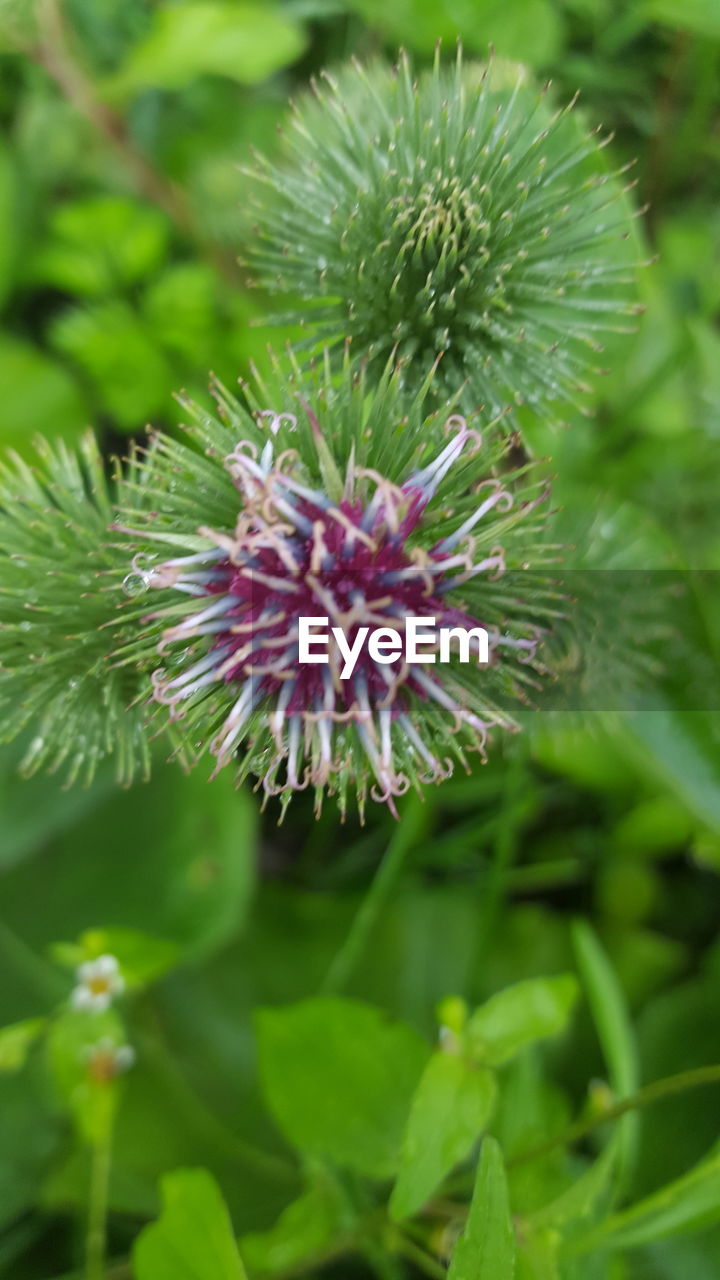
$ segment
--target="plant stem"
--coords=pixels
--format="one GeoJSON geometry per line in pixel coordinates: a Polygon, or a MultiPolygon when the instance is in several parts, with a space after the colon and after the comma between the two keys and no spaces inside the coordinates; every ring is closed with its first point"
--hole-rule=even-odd
{"type": "Polygon", "coordinates": [[[417,1268],[435,1280],[447,1280],[447,1271],[445,1267],[423,1249],[405,1236],[399,1233],[393,1238],[392,1245],[393,1251],[412,1261],[417,1268]]]}
{"type": "Polygon", "coordinates": [[[559,1134],[543,1143],[509,1158],[507,1162],[509,1168],[539,1159],[557,1148],[574,1144],[606,1124],[617,1120],[632,1111],[643,1108],[656,1102],[699,1087],[720,1083],[720,1063],[710,1066],[688,1070],[653,1082],[631,1095],[621,1100],[603,1112],[586,1120],[580,1120],[559,1134]]]}
{"type": "Polygon", "coordinates": [[[186,232],[192,231],[192,222],[183,195],[162,177],[132,143],[122,118],[98,98],[92,82],[70,53],[66,23],[59,0],[43,0],[38,9],[38,24],[40,31],[40,40],[33,52],[36,61],[43,66],[66,98],[76,109],[105,139],[131,172],[140,189],[147,198],[160,207],[186,232]]]}
{"type": "MultiPolygon", "coordinates": [[[[137,188],[147,200],[161,208],[185,235],[196,241],[202,241],[193,212],[182,190],[160,173],[135,144],[121,115],[100,99],[90,78],[71,53],[66,20],[59,0],[42,0],[36,15],[41,38],[29,54],[51,77],[66,99],[98,132],[132,176],[137,188]]],[[[215,244],[206,247],[216,269],[233,284],[239,281],[238,265],[215,244]]]]}
{"type": "Polygon", "coordinates": [[[335,994],[344,990],[365,950],[377,920],[389,899],[403,869],[407,855],[416,843],[425,818],[425,812],[422,799],[414,795],[403,809],[402,815],[368,891],[357,912],[346,939],[334,959],[322,984],[321,991],[325,994],[335,994]]]}
{"type": "Polygon", "coordinates": [[[93,1145],[86,1242],[86,1280],[105,1280],[106,1275],[105,1266],[108,1202],[111,1159],[112,1130],[110,1121],[106,1133],[93,1145]]]}

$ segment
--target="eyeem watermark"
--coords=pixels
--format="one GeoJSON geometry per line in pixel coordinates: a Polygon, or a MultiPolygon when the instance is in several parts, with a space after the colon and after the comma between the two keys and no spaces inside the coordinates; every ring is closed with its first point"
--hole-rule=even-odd
{"type": "Polygon", "coordinates": [[[451,645],[455,644],[459,662],[471,662],[471,648],[475,649],[474,658],[480,665],[489,663],[489,638],[486,628],[436,627],[434,617],[407,616],[403,632],[390,627],[371,628],[367,626],[358,626],[351,642],[341,627],[328,627],[329,618],[325,616],[299,616],[298,621],[299,663],[304,664],[328,664],[330,660],[330,645],[333,641],[344,664],[338,673],[341,680],[350,679],[365,648],[373,663],[390,664],[400,659],[409,664],[448,663],[451,659],[451,645]]]}

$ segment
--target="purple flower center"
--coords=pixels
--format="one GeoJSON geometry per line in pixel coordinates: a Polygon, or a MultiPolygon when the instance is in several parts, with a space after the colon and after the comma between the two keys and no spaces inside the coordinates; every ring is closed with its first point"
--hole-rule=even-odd
{"type": "MultiPolygon", "coordinates": [[[[485,625],[447,602],[447,592],[480,573],[501,574],[505,568],[500,547],[476,562],[471,528],[496,507],[507,510],[513,499],[498,481],[487,481],[482,502],[458,530],[426,550],[418,542],[427,505],[441,481],[475,436],[460,417],[447,424],[458,430],[431,465],[414,473],[400,487],[372,471],[349,470],[343,496],[336,501],[300,482],[297,456],[290,450],[275,458],[270,441],[259,458],[255,447],[241,442],[226,462],[244,501],[233,535],[201,529],[215,545],[206,552],[168,562],[152,573],[152,586],[170,586],[199,598],[200,609],[165,632],[160,646],[207,636],[210,647],[201,658],[177,676],[162,670],[154,674],[154,696],[180,715],[184,700],[213,685],[234,686],[237,696],[211,748],[222,765],[232,755],[260,708],[268,709],[265,721],[277,751],[264,777],[267,791],[326,785],[338,768],[336,733],[339,727],[351,723],[380,790],[376,797],[390,802],[410,785],[406,774],[396,768],[393,738],[398,732],[431,780],[446,776],[447,770],[423,741],[410,714],[414,699],[450,713],[457,729],[464,725],[481,750],[490,722],[475,715],[446,686],[436,668],[408,664],[402,655],[381,665],[364,646],[349,679],[339,677],[344,659],[331,637],[327,665],[299,664],[299,618],[323,616],[353,644],[361,627],[391,628],[402,634],[408,617],[435,618],[435,628],[485,625]],[[276,782],[281,763],[285,766],[285,782],[276,782]]],[[[536,641],[501,637],[495,628],[491,650],[502,644],[532,652],[536,641]]]]}

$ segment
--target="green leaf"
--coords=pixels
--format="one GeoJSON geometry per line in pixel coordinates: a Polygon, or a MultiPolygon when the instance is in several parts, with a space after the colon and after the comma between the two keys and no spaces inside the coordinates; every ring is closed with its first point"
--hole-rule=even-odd
{"type": "Polygon", "coordinates": [[[11,1073],[20,1069],[24,1064],[30,1049],[47,1024],[47,1020],[43,1018],[35,1018],[22,1021],[0,1029],[0,1073],[11,1073]]]}
{"type": "Polygon", "coordinates": [[[305,1152],[376,1178],[390,1178],[398,1169],[402,1136],[414,1091],[429,1054],[425,1044],[410,1027],[389,1020],[383,1013],[359,1002],[333,998],[317,998],[279,1009],[263,1009],[257,1016],[261,1079],[272,1114],[288,1140],[305,1152]]]}
{"type": "Polygon", "coordinates": [[[104,195],[66,202],[56,210],[50,222],[48,243],[38,251],[30,266],[31,280],[51,284],[66,292],[91,297],[98,297],[135,283],[155,271],[165,257],[169,232],[168,220],[156,209],[122,197],[104,195]]]}
{"type": "Polygon", "coordinates": [[[106,954],[112,954],[118,961],[123,979],[129,988],[146,986],[170,971],[176,964],[181,953],[177,943],[150,936],[133,929],[117,928],[86,930],[81,936],[77,945],[57,944],[50,950],[59,963],[67,963],[73,967],[106,954]]]}
{"type": "Polygon", "coordinates": [[[647,0],[645,13],[647,19],[661,23],[677,30],[687,31],[714,39],[720,39],[720,11],[715,0],[676,0],[647,0]]]}
{"type": "Polygon", "coordinates": [[[9,292],[14,278],[17,258],[18,220],[16,167],[14,156],[10,149],[4,142],[0,141],[0,304],[4,303],[9,292]]]}
{"type": "Polygon", "coordinates": [[[133,1267],[136,1280],[246,1280],[246,1273],[237,1249],[228,1211],[216,1182],[208,1172],[202,1169],[180,1169],[162,1178],[163,1211],[158,1221],[146,1227],[137,1239],[133,1251],[133,1267]]]}
{"type": "Polygon", "coordinates": [[[305,38],[299,24],[269,8],[251,4],[191,3],[180,6],[156,10],[154,24],[150,32],[132,51],[125,65],[104,87],[110,97],[126,97],[148,87],[170,89],[180,89],[202,74],[225,75],[243,84],[256,84],[297,59],[305,48],[305,38]]]}
{"type": "Polygon", "coordinates": [[[169,408],[172,389],[172,377],[169,366],[152,333],[128,304],[116,297],[87,307],[73,307],[61,313],[51,324],[49,336],[54,347],[64,355],[70,357],[91,379],[100,402],[115,418],[120,429],[136,430],[150,417],[169,408]]]}
{"type": "MultiPolygon", "coordinates": [[[[67,1140],[66,1128],[56,1108],[52,1109],[48,1103],[46,1083],[38,1074],[28,1071],[18,1074],[0,1075],[0,1112],[2,1116],[0,1127],[0,1231],[2,1240],[6,1242],[12,1222],[32,1214],[40,1199],[40,1189],[47,1175],[47,1169],[67,1140]]],[[[5,1264],[5,1259],[0,1252],[0,1274],[20,1280],[17,1267],[5,1264]]]]}
{"type": "Polygon", "coordinates": [[[493,1135],[500,1144],[509,1163],[520,1155],[520,1163],[511,1165],[508,1177],[514,1209],[524,1216],[544,1205],[552,1197],[560,1194],[567,1186],[567,1163],[565,1153],[558,1147],[547,1150],[543,1156],[526,1162],[522,1158],[527,1151],[542,1146],[565,1131],[571,1121],[568,1100],[546,1071],[542,1053],[534,1045],[503,1068],[501,1089],[492,1123],[493,1135]]]}
{"type": "Polygon", "coordinates": [[[469,1050],[479,1061],[491,1065],[499,1065],[507,1061],[534,1042],[560,1033],[566,1028],[577,996],[577,983],[572,975],[562,975],[557,977],[529,979],[509,987],[493,996],[473,1013],[466,1028],[466,1040],[469,1050]]]}
{"type": "Polygon", "coordinates": [[[698,817],[716,830],[720,830],[720,717],[711,712],[695,711],[676,711],[669,708],[638,713],[624,718],[631,735],[625,739],[625,747],[682,800],[698,817]]]}
{"type": "Polygon", "coordinates": [[[206,955],[237,934],[243,923],[255,882],[256,808],[250,795],[234,786],[230,776],[207,781],[207,770],[199,767],[186,776],[177,767],[158,765],[151,782],[130,792],[117,791],[66,833],[60,833],[34,861],[15,866],[4,876],[3,895],[4,910],[28,945],[44,950],[63,934],[78,935],[92,922],[102,921],[105,931],[118,929],[127,946],[127,929],[158,935],[181,947],[184,960],[206,955]],[[38,897],[34,888],[42,877],[52,877],[53,893],[38,897]]]}
{"type": "Polygon", "coordinates": [[[562,37],[562,21],[556,8],[545,0],[483,0],[481,14],[476,0],[395,0],[392,5],[383,4],[383,0],[352,0],[348,6],[373,26],[377,26],[394,42],[401,42],[410,48],[430,53],[439,38],[451,41],[460,37],[465,47],[486,55],[489,42],[494,44],[500,57],[516,59],[534,65],[541,65],[557,54],[562,37]]]}
{"type": "Polygon", "coordinates": [[[319,1258],[337,1235],[348,1232],[352,1225],[353,1217],[344,1196],[335,1182],[326,1173],[320,1173],[311,1187],[299,1198],[288,1205],[272,1228],[267,1231],[249,1234],[242,1238],[241,1243],[243,1257],[254,1274],[273,1275],[288,1272],[300,1267],[305,1270],[314,1258],[319,1258]]]}
{"type": "Polygon", "coordinates": [[[453,1253],[447,1280],[513,1280],[516,1260],[516,1244],[510,1212],[506,1174],[500,1146],[490,1135],[483,1142],[468,1219],[453,1253]]]}
{"type": "Polygon", "coordinates": [[[218,303],[219,286],[216,272],[203,263],[184,262],[173,265],[153,280],[145,291],[142,303],[143,311],[154,333],[163,346],[186,361],[193,367],[209,368],[223,336],[221,318],[218,303]]]}
{"type": "Polygon", "coordinates": [[[31,345],[3,335],[0,339],[0,384],[2,391],[0,406],[0,444],[12,447],[26,455],[30,452],[33,438],[40,432],[48,436],[78,437],[87,424],[87,410],[75,383],[66,371],[31,345]]]}
{"type": "Polygon", "coordinates": [[[414,1096],[403,1144],[399,1174],[390,1201],[390,1214],[396,1220],[411,1216],[421,1208],[445,1176],[457,1164],[466,1158],[490,1120],[497,1092],[494,1073],[484,1068],[475,1068],[456,1055],[439,1051],[429,1061],[414,1096]]]}
{"type": "Polygon", "coordinates": [[[569,1252],[579,1254],[598,1249],[609,1249],[613,1250],[633,1248],[685,1232],[700,1230],[720,1221],[720,1152],[716,1152],[683,1176],[627,1209],[607,1219],[591,1232],[573,1243],[569,1252]]]}
{"type": "Polygon", "coordinates": [[[18,751],[17,745],[0,747],[0,809],[2,813],[3,837],[0,853],[0,866],[4,870],[32,855],[54,834],[71,825],[105,798],[112,786],[112,778],[105,772],[91,787],[70,789],[63,788],[58,779],[40,775],[29,778],[20,778],[17,771],[25,749],[18,751]]]}
{"type": "Polygon", "coordinates": [[[31,47],[37,41],[37,7],[36,0],[0,0],[0,53],[17,53],[31,47]]]}
{"type": "MultiPolygon", "coordinates": [[[[631,1023],[621,988],[613,970],[600,944],[590,926],[585,921],[575,921],[573,928],[573,938],[580,970],[600,1042],[608,1067],[611,1087],[618,1096],[623,1097],[634,1092],[639,1086],[638,1056],[631,1023]]],[[[620,1186],[628,1176],[636,1158],[638,1117],[631,1113],[620,1120],[619,1132],[621,1136],[618,1157],[618,1179],[620,1186]]]]}
{"type": "Polygon", "coordinates": [[[686,846],[695,824],[685,808],[674,795],[661,794],[641,801],[615,825],[614,842],[619,848],[631,850],[652,857],[675,851],[686,846]]]}
{"type": "Polygon", "coordinates": [[[560,1270],[559,1253],[560,1238],[557,1232],[550,1230],[523,1233],[523,1239],[518,1251],[516,1280],[563,1280],[560,1270]]]}
{"type": "Polygon", "coordinates": [[[542,1208],[531,1215],[529,1221],[533,1229],[564,1227],[595,1215],[599,1204],[608,1191],[616,1164],[617,1142],[615,1137],[595,1161],[560,1195],[542,1208]]]}

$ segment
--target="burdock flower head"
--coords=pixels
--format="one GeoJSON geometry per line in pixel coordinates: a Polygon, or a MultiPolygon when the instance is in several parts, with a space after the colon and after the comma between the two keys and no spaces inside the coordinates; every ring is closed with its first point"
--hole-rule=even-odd
{"type": "MultiPolygon", "coordinates": [[[[90,781],[100,761],[113,759],[117,781],[127,784],[138,771],[148,774],[150,753],[137,700],[144,684],[140,669],[115,665],[113,654],[122,638],[117,626],[118,571],[121,553],[113,550],[107,531],[113,519],[113,496],[96,443],[88,434],[77,450],[40,440],[32,463],[11,455],[0,463],[0,739],[7,741],[28,731],[22,770],[28,774],[41,767],[64,771],[67,781],[90,781]]],[[[122,619],[134,634],[134,619],[128,610],[122,619]]]]}
{"type": "Polygon", "coordinates": [[[326,371],[307,382],[248,392],[250,412],[217,387],[218,418],[197,411],[193,434],[210,458],[185,444],[161,437],[149,453],[144,487],[156,510],[133,535],[156,547],[154,562],[137,556],[129,582],[168,593],[168,603],[149,614],[147,635],[156,634],[163,660],[153,676],[154,698],[185,726],[188,741],[211,748],[219,767],[237,760],[240,776],[256,775],[269,796],[313,788],[318,806],[325,791],[338,795],[342,810],[354,784],[361,809],[367,795],[390,804],[411,786],[443,779],[468,750],[483,750],[491,727],[512,724],[511,706],[537,678],[537,646],[550,592],[527,567],[539,529],[536,508],[546,493],[540,484],[507,469],[506,446],[491,423],[481,431],[450,408],[423,423],[423,392],[404,408],[397,374],[386,373],[372,392],[347,364],[339,384],[326,371]],[[487,662],[442,649],[442,630],[458,627],[487,636],[487,662]],[[424,619],[425,661],[414,663],[388,643],[387,631],[405,636],[414,618],[424,619]],[[308,619],[325,626],[324,662],[307,660],[302,649],[308,619]],[[165,559],[156,551],[163,543],[174,549],[165,559]]]}
{"type": "Polygon", "coordinates": [[[258,156],[254,173],[256,230],[248,248],[249,262],[264,287],[291,300],[291,310],[282,318],[308,327],[307,347],[318,340],[340,349],[349,336],[357,356],[369,356],[380,368],[394,351],[409,359],[405,377],[420,382],[439,353],[443,356],[434,384],[441,398],[462,388],[462,408],[485,403],[493,414],[522,403],[542,411],[583,391],[608,331],[626,332],[633,305],[633,248],[623,246],[633,224],[621,167],[613,173],[602,157],[607,138],[587,131],[570,107],[555,111],[518,68],[440,63],[415,78],[404,54],[395,70],[381,64],[344,68],[297,102],[278,164],[258,156]]]}

